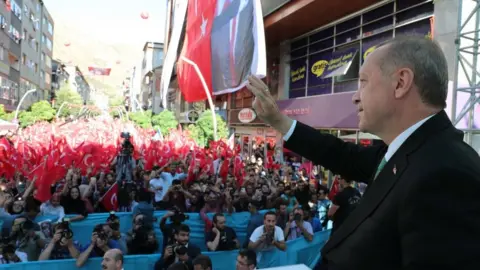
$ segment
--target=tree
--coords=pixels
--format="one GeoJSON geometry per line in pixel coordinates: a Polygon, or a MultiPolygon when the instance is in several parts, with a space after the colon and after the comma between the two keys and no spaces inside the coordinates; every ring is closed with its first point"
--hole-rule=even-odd
{"type": "Polygon", "coordinates": [[[170,129],[174,129],[178,127],[178,122],[173,112],[172,112],[168,110],[164,110],[158,114],[154,115],[151,120],[154,128],[157,129],[158,127],[161,131],[163,135],[168,135],[170,131],[170,129]]]}
{"type": "Polygon", "coordinates": [[[0,119],[4,120],[9,121],[13,120],[14,116],[14,112],[8,113],[5,111],[4,106],[5,105],[0,104],[0,119]]]}
{"type": "Polygon", "coordinates": [[[51,121],[55,116],[56,112],[54,108],[52,108],[49,102],[45,100],[43,100],[35,103],[31,105],[30,111],[35,117],[36,121],[51,121]]]}
{"type": "Polygon", "coordinates": [[[56,94],[56,109],[59,109],[61,105],[65,102],[66,102],[60,114],[61,117],[65,117],[70,115],[74,115],[78,114],[80,110],[80,106],[68,106],[71,105],[81,105],[83,104],[83,100],[79,93],[75,91],[71,90],[68,84],[63,84],[61,88],[56,94]]]}
{"type": "Polygon", "coordinates": [[[123,106],[125,101],[125,98],[120,96],[114,96],[116,97],[109,98],[109,105],[110,107],[123,106]]]}
{"type": "MultiPolygon", "coordinates": [[[[210,110],[206,110],[201,114],[199,118],[196,122],[196,125],[190,125],[186,128],[189,132],[191,137],[201,146],[207,146],[208,142],[214,140],[212,115],[210,110]]],[[[228,134],[228,129],[226,123],[220,115],[216,113],[217,127],[217,139],[227,138],[228,134]]]]}
{"type": "Polygon", "coordinates": [[[134,112],[130,112],[128,115],[130,120],[132,121],[138,126],[142,128],[151,128],[152,126],[152,111],[150,110],[143,112],[142,111],[134,112]]]}

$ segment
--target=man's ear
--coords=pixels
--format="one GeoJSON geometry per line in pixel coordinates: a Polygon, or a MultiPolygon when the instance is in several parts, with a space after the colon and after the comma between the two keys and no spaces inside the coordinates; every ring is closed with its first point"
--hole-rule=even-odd
{"type": "Polygon", "coordinates": [[[403,68],[399,70],[398,70],[395,76],[396,78],[396,85],[394,93],[394,95],[396,99],[400,99],[407,95],[412,87],[414,79],[414,75],[413,71],[409,68],[403,68]]]}

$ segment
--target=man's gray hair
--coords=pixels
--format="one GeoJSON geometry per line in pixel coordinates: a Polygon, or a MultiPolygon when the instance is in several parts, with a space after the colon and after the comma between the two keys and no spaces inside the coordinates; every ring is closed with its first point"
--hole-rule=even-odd
{"type": "Polygon", "coordinates": [[[422,36],[399,36],[383,44],[381,47],[385,47],[386,50],[380,64],[381,69],[386,73],[390,73],[400,68],[410,68],[414,74],[414,84],[418,87],[421,98],[424,103],[435,107],[445,109],[448,89],[448,70],[447,61],[443,52],[438,43],[422,36]]]}

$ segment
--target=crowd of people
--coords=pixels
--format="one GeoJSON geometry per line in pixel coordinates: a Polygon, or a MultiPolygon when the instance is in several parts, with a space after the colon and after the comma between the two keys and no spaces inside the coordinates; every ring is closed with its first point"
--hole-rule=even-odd
{"type": "MultiPolygon", "coordinates": [[[[350,181],[339,179],[340,190],[330,191],[316,167],[309,171],[293,157],[281,165],[271,166],[264,164],[265,158],[259,155],[241,156],[243,178],[240,182],[231,162],[225,178],[219,172],[227,158],[220,153],[212,163],[213,170],[204,170],[199,166],[189,168],[195,158],[195,150],[187,153],[184,159],[172,158],[160,166],[154,164],[150,170],[145,167],[144,161],[129,156],[128,162],[123,161],[122,150],[112,163],[108,171],[98,170],[89,167],[84,171],[72,165],[63,177],[50,185],[49,199],[42,202],[36,195],[38,188],[36,175],[31,179],[17,170],[13,179],[1,178],[0,216],[3,221],[0,264],[48,260],[75,259],[78,267],[83,266],[89,258],[103,257],[103,269],[120,269],[117,262],[123,262],[123,255],[152,254],[161,253],[154,269],[192,269],[195,262],[205,269],[212,266],[207,257],[201,255],[201,248],[189,242],[190,228],[184,221],[188,216],[184,213],[199,213],[205,223],[205,250],[214,251],[240,250],[237,260],[237,269],[254,269],[261,250],[273,249],[286,250],[286,241],[302,237],[311,242],[315,232],[329,229],[333,220],[333,230],[337,227],[358,201],[361,195],[350,181]],[[107,213],[112,210],[119,212],[133,212],[132,227],[127,233],[121,233],[119,217],[112,211],[104,223],[96,225],[91,234],[91,241],[86,245],[80,245],[69,225],[87,218],[92,213],[107,213]],[[246,240],[241,242],[234,229],[226,225],[226,216],[235,212],[250,212],[246,240]],[[102,200],[114,190],[119,202],[110,205],[111,200],[102,200]],[[56,220],[35,222],[38,216],[56,216],[56,220]],[[158,224],[163,236],[163,242],[158,240],[153,229],[158,224]],[[164,216],[157,220],[154,216],[155,210],[165,210],[164,216]],[[208,216],[209,212],[214,214],[212,220],[208,216]]],[[[123,146],[132,138],[126,133],[119,145],[123,146]]]]}

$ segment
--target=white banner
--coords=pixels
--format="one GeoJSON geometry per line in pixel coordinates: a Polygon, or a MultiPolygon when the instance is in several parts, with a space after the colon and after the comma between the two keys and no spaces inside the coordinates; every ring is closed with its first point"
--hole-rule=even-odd
{"type": "Polygon", "coordinates": [[[167,109],[167,95],[170,81],[175,63],[177,59],[177,53],[181,35],[186,16],[186,13],[188,4],[188,0],[174,0],[175,5],[173,9],[174,10],[172,22],[173,22],[173,26],[171,35],[169,39],[170,41],[168,45],[167,52],[164,61],[161,77],[161,86],[160,90],[163,108],[167,109]]]}

